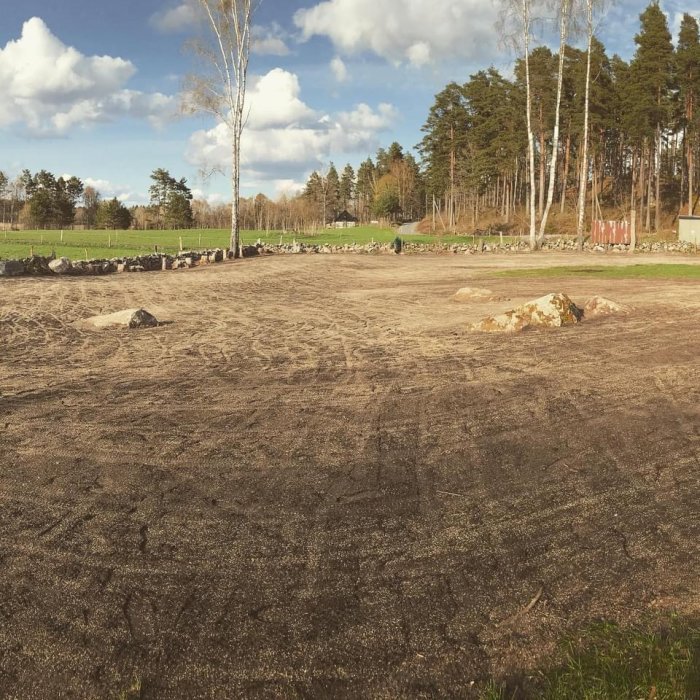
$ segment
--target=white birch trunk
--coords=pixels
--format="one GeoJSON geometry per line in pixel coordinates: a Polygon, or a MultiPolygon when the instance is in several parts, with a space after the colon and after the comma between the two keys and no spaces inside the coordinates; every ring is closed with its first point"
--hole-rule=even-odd
{"type": "Polygon", "coordinates": [[[553,202],[556,179],[556,174],[559,140],[561,102],[564,62],[570,10],[570,0],[561,0],[560,11],[560,39],[559,62],[555,119],[550,166],[547,201],[540,225],[539,237],[541,241],[544,237],[548,216],[553,202]]]}
{"type": "Polygon", "coordinates": [[[588,175],[588,156],[589,134],[591,59],[593,31],[593,0],[586,0],[588,45],[587,44],[587,67],[585,93],[584,120],[584,128],[582,150],[582,161],[579,185],[578,204],[577,238],[579,249],[583,249],[586,200],[586,191],[588,175]]]}
{"type": "Polygon", "coordinates": [[[536,228],[536,200],[534,136],[532,128],[532,102],[530,78],[530,69],[529,58],[531,27],[531,0],[522,0],[521,6],[522,10],[524,49],[526,80],[526,106],[528,141],[529,185],[530,246],[533,250],[537,247],[536,228]]]}

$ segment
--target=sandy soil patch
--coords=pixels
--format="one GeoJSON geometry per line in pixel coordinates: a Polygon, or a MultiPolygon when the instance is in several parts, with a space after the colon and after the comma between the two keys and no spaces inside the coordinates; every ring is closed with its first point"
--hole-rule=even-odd
{"type": "MultiPolygon", "coordinates": [[[[560,634],[601,616],[625,623],[656,608],[698,612],[700,457],[700,286],[696,282],[504,279],[490,277],[489,269],[515,265],[582,264],[575,256],[528,255],[495,257],[276,257],[195,270],[102,278],[16,279],[0,285],[0,697],[112,697],[139,681],[143,697],[469,696],[472,681],[545,662],[560,634]],[[469,333],[466,325],[505,308],[503,301],[455,305],[450,296],[462,287],[486,287],[513,305],[559,290],[581,304],[596,293],[635,308],[627,315],[509,337],[469,333]],[[74,322],[83,317],[141,306],[170,324],[147,330],[83,331],[74,322]],[[542,589],[541,597],[528,613],[517,614],[542,589]]],[[[594,264],[629,264],[625,259],[600,257],[594,264]]]]}

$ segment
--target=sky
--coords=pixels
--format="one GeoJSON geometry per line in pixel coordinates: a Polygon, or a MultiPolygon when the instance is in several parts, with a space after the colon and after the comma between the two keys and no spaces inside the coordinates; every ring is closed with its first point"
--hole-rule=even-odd
{"type": "MultiPolygon", "coordinates": [[[[166,167],[175,178],[186,177],[196,196],[216,203],[230,200],[230,186],[226,173],[230,150],[227,130],[210,116],[182,114],[182,93],[185,77],[198,69],[197,60],[185,46],[190,38],[208,36],[189,0],[121,0],[114,2],[79,0],[0,0],[0,169],[13,177],[26,168],[77,176],[107,197],[117,197],[127,204],[147,202],[151,171],[166,167]]],[[[332,160],[340,171],[347,161],[355,166],[395,140],[410,151],[422,138],[421,128],[436,95],[449,81],[465,82],[472,73],[493,65],[507,75],[513,70],[514,53],[501,47],[495,25],[499,9],[493,0],[263,0],[256,12],[247,101],[249,111],[242,150],[242,192],[246,197],[261,192],[273,198],[298,192],[313,170],[325,171],[332,160]]],[[[629,59],[634,51],[634,38],[646,0],[619,0],[609,6],[597,32],[609,51],[629,59]]],[[[662,0],[674,36],[684,10],[698,15],[697,0],[662,0]]]]}

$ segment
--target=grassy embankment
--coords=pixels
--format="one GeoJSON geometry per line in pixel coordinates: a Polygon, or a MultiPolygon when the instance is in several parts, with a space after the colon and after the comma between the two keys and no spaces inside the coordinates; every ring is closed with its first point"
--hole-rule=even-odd
{"type": "MultiPolygon", "coordinates": [[[[79,231],[65,230],[61,241],[61,231],[14,231],[0,232],[0,259],[27,258],[32,251],[37,255],[50,255],[53,251],[58,256],[65,256],[74,259],[112,258],[153,252],[157,246],[159,252],[176,253],[180,248],[180,238],[184,250],[226,248],[229,243],[230,232],[225,230],[119,231],[91,230],[79,231]]],[[[364,244],[372,242],[389,243],[398,235],[396,229],[364,226],[351,229],[326,230],[316,233],[308,233],[269,231],[242,231],[243,244],[253,244],[259,239],[268,244],[300,242],[322,245],[364,244]]],[[[425,244],[434,242],[451,243],[456,242],[465,243],[476,239],[463,236],[438,236],[418,234],[403,237],[408,241],[425,244]]],[[[493,243],[499,242],[499,236],[478,239],[493,243]]],[[[513,240],[505,236],[503,240],[513,240]]]]}

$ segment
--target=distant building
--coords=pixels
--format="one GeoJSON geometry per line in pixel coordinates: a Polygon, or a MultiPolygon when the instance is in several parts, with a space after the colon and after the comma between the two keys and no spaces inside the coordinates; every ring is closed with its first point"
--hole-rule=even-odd
{"type": "Polygon", "coordinates": [[[679,216],[678,230],[679,240],[700,245],[700,216],[679,216]]]}
{"type": "Polygon", "coordinates": [[[347,210],[345,210],[336,216],[333,222],[333,226],[336,228],[352,228],[357,226],[359,221],[357,217],[352,216],[347,210]]]}

